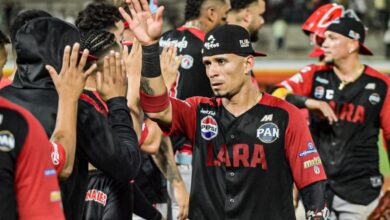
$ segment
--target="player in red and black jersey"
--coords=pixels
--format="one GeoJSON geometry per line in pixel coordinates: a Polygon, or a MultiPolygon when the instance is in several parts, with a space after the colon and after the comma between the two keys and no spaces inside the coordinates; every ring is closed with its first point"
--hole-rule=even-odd
{"type": "MultiPolygon", "coordinates": [[[[106,100],[108,115],[102,114],[102,106],[98,104],[97,99],[92,92],[85,95],[89,97],[79,101],[79,108],[77,122],[77,147],[72,175],[65,181],[61,181],[61,189],[64,208],[66,217],[70,219],[81,219],[83,206],[87,188],[88,174],[88,162],[120,182],[129,182],[137,173],[140,161],[137,137],[133,130],[130,115],[125,96],[125,89],[114,86],[112,90],[105,84],[105,89],[102,93],[106,100]]],[[[47,134],[51,135],[54,129],[57,110],[58,95],[54,88],[52,80],[45,69],[43,64],[50,64],[58,71],[62,64],[62,52],[65,45],[80,41],[80,34],[77,28],[65,22],[55,18],[39,18],[29,22],[18,30],[15,41],[18,48],[17,53],[18,58],[17,62],[18,68],[13,84],[1,90],[0,93],[16,103],[21,105],[31,111],[36,118],[41,122],[47,134]]]]}
{"type": "MultiPolygon", "coordinates": [[[[187,0],[185,8],[185,24],[173,30],[168,31],[161,36],[160,41],[160,52],[164,48],[172,44],[176,47],[178,56],[181,56],[182,60],[176,75],[176,79],[170,88],[170,96],[183,100],[196,96],[212,97],[213,93],[203,64],[201,51],[204,40],[205,34],[212,29],[226,22],[226,14],[230,6],[230,0],[187,0]]],[[[174,149],[176,163],[181,175],[175,181],[180,178],[185,184],[188,191],[191,187],[191,174],[192,168],[191,164],[192,156],[192,147],[188,140],[180,136],[170,136],[174,149]]],[[[169,190],[172,200],[172,213],[175,218],[179,212],[179,207],[183,204],[178,204],[175,198],[175,192],[173,185],[169,184],[169,190]]],[[[169,180],[170,183],[174,180],[169,180]]],[[[168,150],[163,151],[168,152],[168,150]]]]}
{"type": "MultiPolygon", "coordinates": [[[[193,177],[190,200],[190,219],[295,219],[292,201],[292,182],[296,183],[302,194],[309,219],[326,217],[328,213],[326,207],[324,195],[324,181],[326,177],[319,156],[313,143],[308,129],[296,108],[281,100],[259,92],[252,84],[250,74],[254,64],[254,56],[264,55],[255,52],[250,44],[248,32],[243,27],[232,25],[224,25],[209,32],[206,36],[206,41],[203,46],[203,59],[214,93],[219,98],[208,98],[194,97],[183,101],[169,97],[159,67],[151,64],[159,61],[157,41],[162,28],[162,8],[159,8],[155,17],[150,19],[147,25],[140,25],[144,12],[139,10],[130,17],[125,11],[121,10],[122,14],[131,25],[134,33],[143,46],[143,59],[141,83],[141,105],[150,118],[158,122],[163,129],[170,134],[185,135],[193,145],[193,177]]],[[[143,3],[143,10],[148,11],[143,1],[132,1],[134,8],[141,9],[140,4],[143,3]]]]}
{"type": "Polygon", "coordinates": [[[390,139],[390,126],[388,122],[390,118],[389,108],[390,104],[389,89],[390,79],[367,65],[362,65],[358,55],[373,55],[364,45],[365,31],[363,24],[354,18],[344,16],[331,23],[324,35],[325,39],[322,45],[324,52],[324,60],[327,64],[322,66],[312,65],[306,67],[293,77],[280,84],[295,94],[285,97],[300,107],[306,107],[311,110],[310,123],[311,131],[324,164],[325,170],[329,179],[328,184],[329,188],[334,195],[333,210],[340,219],[347,217],[355,219],[366,219],[378,202],[378,198],[383,182],[383,178],[379,171],[378,139],[379,129],[382,128],[385,140],[388,144],[390,139]]]}

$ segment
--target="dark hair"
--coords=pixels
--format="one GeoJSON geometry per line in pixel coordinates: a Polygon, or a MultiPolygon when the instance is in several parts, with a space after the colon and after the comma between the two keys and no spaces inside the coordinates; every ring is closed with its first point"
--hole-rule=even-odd
{"type": "MultiPolygon", "coordinates": [[[[201,8],[203,4],[207,1],[211,1],[209,0],[186,0],[185,13],[185,21],[189,21],[198,18],[200,15],[201,8]]],[[[215,1],[219,1],[224,3],[226,1],[224,0],[212,0],[215,1]]]]}
{"type": "Polygon", "coordinates": [[[41,10],[37,10],[33,9],[35,10],[29,10],[23,11],[17,15],[10,29],[11,38],[11,42],[15,44],[15,40],[17,32],[20,28],[30,21],[37,18],[46,17],[52,17],[52,15],[45,11],[41,10]]]}
{"type": "Polygon", "coordinates": [[[0,46],[10,43],[10,41],[6,35],[0,30],[0,46]]]}
{"type": "Polygon", "coordinates": [[[114,27],[116,22],[121,21],[121,16],[118,10],[114,5],[103,3],[90,3],[83,11],[79,12],[78,16],[75,22],[76,26],[83,32],[87,32],[90,30],[106,30],[107,28],[114,27]]]}
{"type": "Polygon", "coordinates": [[[231,7],[231,11],[236,11],[246,8],[251,4],[253,3],[257,3],[259,1],[257,0],[232,0],[230,1],[231,7]]]}
{"type": "MultiPolygon", "coordinates": [[[[80,46],[81,50],[88,49],[90,54],[91,55],[95,56],[99,59],[101,55],[106,54],[111,48],[115,46],[119,46],[115,39],[115,35],[107,31],[101,30],[89,30],[91,31],[81,33],[81,41],[80,46]]],[[[91,61],[90,64],[92,64],[91,61]]]]}

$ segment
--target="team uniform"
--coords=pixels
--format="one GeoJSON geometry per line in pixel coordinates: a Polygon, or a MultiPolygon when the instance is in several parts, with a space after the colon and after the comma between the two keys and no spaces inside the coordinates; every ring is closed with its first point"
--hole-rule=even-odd
{"type": "Polygon", "coordinates": [[[190,198],[190,205],[189,218],[198,220],[209,219],[295,219],[292,195],[292,186],[294,181],[300,190],[326,178],[319,156],[313,143],[310,134],[297,109],[284,101],[264,93],[262,99],[254,106],[239,117],[235,117],[222,106],[222,98],[204,98],[196,97],[187,99],[186,102],[171,98],[172,112],[172,122],[170,127],[162,127],[169,135],[184,135],[191,141],[193,148],[193,176],[198,177],[192,183],[190,198]]]}
{"type": "Polygon", "coordinates": [[[61,199],[56,170],[50,158],[52,151],[52,147],[44,130],[38,121],[27,111],[3,98],[0,98],[0,202],[0,219],[4,219],[11,220],[16,219],[25,220],[50,220],[65,219],[62,208],[61,199]]]}
{"type": "MultiPolygon", "coordinates": [[[[83,207],[88,184],[88,162],[111,178],[121,182],[128,182],[136,176],[140,166],[140,155],[137,137],[132,127],[132,122],[125,97],[117,97],[107,100],[107,110],[98,104],[98,97],[92,92],[85,92],[78,104],[76,153],[73,171],[71,176],[60,184],[65,215],[67,219],[81,219],[83,214],[83,207]],[[107,114],[102,113],[106,110],[107,114]]],[[[16,37],[16,43],[18,47],[18,69],[14,79],[13,84],[0,90],[0,95],[28,109],[41,123],[49,137],[55,128],[58,103],[58,96],[51,79],[44,66],[48,63],[52,64],[58,70],[62,65],[62,59],[53,55],[63,54],[63,50],[66,45],[72,45],[80,40],[79,30],[73,26],[56,18],[38,18],[28,23],[19,31],[16,37]],[[50,50],[41,48],[52,48],[50,50]]]]}
{"type": "Polygon", "coordinates": [[[334,111],[338,118],[338,122],[331,124],[311,112],[310,119],[310,126],[312,135],[322,159],[329,180],[328,185],[332,192],[338,197],[350,203],[362,205],[368,205],[378,197],[383,183],[383,178],[379,170],[378,139],[379,129],[382,128],[385,140],[389,144],[390,136],[390,93],[389,89],[390,81],[388,77],[367,66],[361,76],[355,81],[345,85],[341,82],[334,72],[333,67],[328,65],[323,66],[311,65],[303,68],[298,74],[280,84],[286,88],[296,94],[327,102],[334,111]]]}

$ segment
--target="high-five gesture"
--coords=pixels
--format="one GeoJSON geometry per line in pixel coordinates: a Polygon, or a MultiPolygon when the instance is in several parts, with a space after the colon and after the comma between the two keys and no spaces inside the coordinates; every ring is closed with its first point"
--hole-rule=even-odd
{"type": "Polygon", "coordinates": [[[78,62],[80,43],[75,43],[72,48],[70,46],[66,46],[64,51],[62,67],[59,75],[56,70],[52,66],[48,65],[45,66],[49,73],[52,79],[58,93],[60,97],[64,96],[65,97],[72,98],[73,101],[78,99],[80,95],[84,88],[87,79],[93,72],[96,68],[96,64],[94,64],[85,71],[84,70],[89,52],[86,50],[83,51],[80,61],[78,62]]]}
{"type": "Polygon", "coordinates": [[[162,31],[163,24],[163,20],[162,18],[164,7],[162,6],[159,7],[155,15],[152,14],[148,5],[148,0],[131,0],[131,3],[128,3],[130,10],[130,15],[122,8],[120,6],[119,10],[123,17],[128,23],[130,28],[133,32],[135,36],[142,45],[150,45],[156,42],[160,36],[162,31]]]}

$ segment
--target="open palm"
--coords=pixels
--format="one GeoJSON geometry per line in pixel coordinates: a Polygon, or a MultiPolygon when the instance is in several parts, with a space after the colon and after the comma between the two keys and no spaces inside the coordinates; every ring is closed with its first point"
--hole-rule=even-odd
{"type": "Polygon", "coordinates": [[[160,6],[157,11],[155,15],[151,14],[148,4],[146,0],[132,0],[132,4],[129,7],[131,16],[122,8],[118,8],[123,17],[128,23],[130,28],[133,32],[135,36],[142,45],[149,45],[157,41],[160,36],[162,31],[163,21],[162,17],[163,13],[164,7],[160,6]]]}

